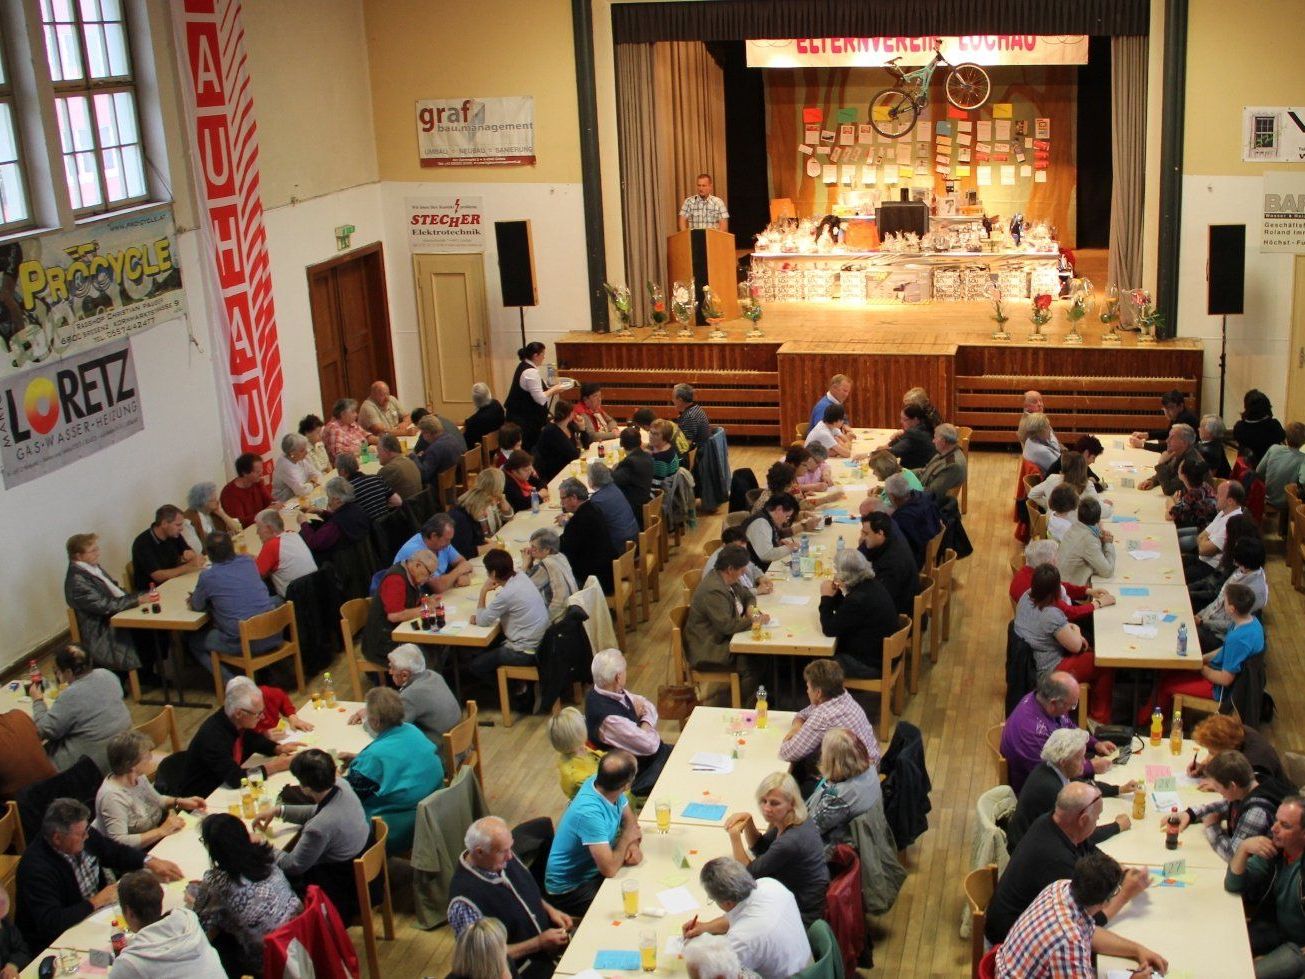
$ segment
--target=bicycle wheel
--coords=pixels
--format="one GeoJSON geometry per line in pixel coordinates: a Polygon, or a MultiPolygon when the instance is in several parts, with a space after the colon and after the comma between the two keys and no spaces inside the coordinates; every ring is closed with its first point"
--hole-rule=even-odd
{"type": "Polygon", "coordinates": [[[877,94],[870,103],[870,123],[875,130],[886,138],[897,139],[909,133],[915,126],[919,114],[913,98],[898,89],[888,89],[877,94]]]}
{"type": "Polygon", "coordinates": [[[976,109],[986,102],[991,92],[990,79],[985,69],[975,63],[964,63],[954,67],[948,75],[945,86],[947,100],[959,109],[966,110],[976,109]]]}

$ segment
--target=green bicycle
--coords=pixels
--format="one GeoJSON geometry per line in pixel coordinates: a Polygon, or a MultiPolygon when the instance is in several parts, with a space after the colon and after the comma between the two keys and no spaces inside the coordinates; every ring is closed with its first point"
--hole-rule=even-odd
{"type": "Polygon", "coordinates": [[[975,63],[950,64],[943,57],[939,48],[935,48],[935,55],[929,63],[915,71],[904,72],[895,65],[899,58],[893,58],[884,67],[897,80],[894,86],[878,93],[870,102],[870,123],[876,131],[886,138],[897,139],[913,131],[920,113],[928,103],[928,90],[934,72],[941,65],[951,68],[946,78],[945,91],[947,100],[958,109],[969,111],[982,106],[991,95],[991,82],[986,69],[975,63]]]}

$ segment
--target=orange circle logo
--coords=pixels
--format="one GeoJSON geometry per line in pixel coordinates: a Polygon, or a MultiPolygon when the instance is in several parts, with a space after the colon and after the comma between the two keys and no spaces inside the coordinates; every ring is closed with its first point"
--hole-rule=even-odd
{"type": "Polygon", "coordinates": [[[24,397],[24,408],[29,426],[33,431],[42,435],[48,434],[59,422],[60,414],[56,386],[49,377],[41,376],[32,380],[27,386],[24,397]]]}

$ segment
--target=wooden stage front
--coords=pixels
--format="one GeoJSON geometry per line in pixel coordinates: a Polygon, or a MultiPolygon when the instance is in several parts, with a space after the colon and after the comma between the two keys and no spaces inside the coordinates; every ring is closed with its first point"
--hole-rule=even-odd
{"type": "Polygon", "coordinates": [[[1199,400],[1204,354],[1201,341],[1187,338],[1138,345],[1135,334],[1124,333],[1120,345],[1101,344],[1102,326],[1093,315],[1079,321],[1084,344],[1065,344],[1068,326],[1060,312],[1043,329],[1047,342],[1026,342],[1032,328],[1026,302],[1009,304],[1011,341],[993,341],[989,303],[943,303],[874,307],[827,304],[767,304],[761,321],[764,338],[747,339],[748,321],[723,323],[727,340],[707,340],[708,327],[695,327],[695,339],[675,339],[676,324],[668,324],[672,339],[650,340],[651,327],[618,334],[571,332],[557,342],[557,366],[565,376],[602,383],[605,403],[621,418],[636,407],[666,408],[674,382],[691,382],[713,422],[725,425],[732,438],[753,437],[786,443],[823,393],[831,376],[842,372],[855,380],[848,413],[857,426],[896,427],[903,391],[914,386],[924,386],[945,418],[973,429],[975,443],[1012,443],[1025,389],[1041,389],[1061,439],[1083,432],[1130,431],[1158,425],[1160,394],[1176,387],[1199,400]]]}

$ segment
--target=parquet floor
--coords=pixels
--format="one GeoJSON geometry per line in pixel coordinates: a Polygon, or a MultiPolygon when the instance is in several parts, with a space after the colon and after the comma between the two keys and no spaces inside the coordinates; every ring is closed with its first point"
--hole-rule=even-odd
{"type": "MultiPolygon", "coordinates": [[[[910,699],[904,716],[924,731],[932,789],[929,832],[907,854],[909,875],[893,911],[874,922],[876,975],[902,977],[957,977],[968,975],[968,945],[957,935],[962,905],[960,882],[969,868],[974,801],[995,782],[995,772],[983,740],[985,729],[1002,720],[1004,637],[1010,607],[1005,594],[1009,560],[1015,550],[1010,519],[1016,457],[1005,453],[976,452],[971,460],[968,529],[976,554],[959,564],[951,640],[943,648],[937,666],[925,666],[919,693],[910,699]]],[[[563,809],[543,716],[519,720],[510,730],[496,724],[481,730],[490,807],[510,823],[543,814],[558,819],[563,809]]],[[[1270,643],[1269,681],[1279,709],[1276,721],[1264,730],[1279,747],[1305,747],[1305,710],[1296,694],[1305,675],[1305,623],[1300,596],[1291,589],[1278,540],[1269,540],[1271,597],[1265,620],[1270,643]]],[[[702,563],[701,543],[719,535],[720,515],[706,518],[673,554],[662,580],[663,602],[653,607],[653,619],[632,632],[626,653],[631,665],[630,687],[651,697],[669,674],[669,610],[682,599],[681,573],[702,563]]],[[[406,911],[398,916],[396,941],[380,943],[382,973],[387,977],[445,976],[453,948],[448,928],[420,932],[406,911]]],[[[731,448],[731,464],[762,473],[777,454],[772,449],[743,446],[731,448]]],[[[206,715],[195,709],[180,711],[183,739],[187,739],[206,715]]],[[[498,722],[496,699],[481,697],[482,718],[498,722]]],[[[403,908],[411,906],[405,885],[396,877],[396,897],[403,908]]],[[[675,724],[663,724],[664,736],[673,741],[675,724]]],[[[150,715],[151,708],[134,708],[140,720],[150,715]]],[[[722,833],[722,853],[729,847],[722,833]]]]}

